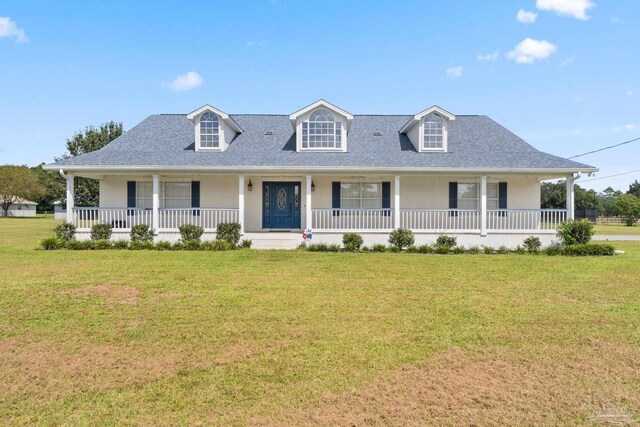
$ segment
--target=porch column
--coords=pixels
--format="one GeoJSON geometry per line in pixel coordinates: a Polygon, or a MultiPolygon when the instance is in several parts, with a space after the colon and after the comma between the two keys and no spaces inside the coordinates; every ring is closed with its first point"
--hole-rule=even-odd
{"type": "Polygon", "coordinates": [[[400,228],[401,223],[400,218],[400,176],[396,175],[394,179],[394,229],[400,228]]]}
{"type": "Polygon", "coordinates": [[[245,202],[244,194],[245,188],[244,190],[245,184],[245,175],[239,175],[238,200],[238,222],[240,225],[240,229],[241,233],[244,233],[244,228],[245,228],[244,224],[245,202]]]}
{"type": "Polygon", "coordinates": [[[75,176],[67,173],[66,178],[66,222],[73,225],[74,192],[74,180],[75,176]]]}
{"type": "Polygon", "coordinates": [[[574,219],[575,215],[575,197],[574,188],[575,178],[572,176],[567,177],[566,184],[566,200],[567,220],[574,219]]]}
{"type": "Polygon", "coordinates": [[[312,196],[311,194],[312,176],[307,174],[306,179],[306,213],[305,230],[312,230],[312,196]]]}
{"type": "Polygon", "coordinates": [[[481,232],[481,236],[487,236],[487,176],[481,176],[480,197],[481,211],[480,220],[481,218],[480,228],[481,232]]]}
{"type": "Polygon", "coordinates": [[[153,189],[152,202],[152,226],[154,233],[157,233],[159,229],[159,209],[160,201],[159,203],[160,180],[160,175],[153,175],[153,181],[152,185],[153,189]]]}

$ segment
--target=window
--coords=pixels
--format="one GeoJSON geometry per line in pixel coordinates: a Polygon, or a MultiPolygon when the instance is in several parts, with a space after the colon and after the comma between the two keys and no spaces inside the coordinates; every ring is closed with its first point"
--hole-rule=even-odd
{"type": "MultiPolygon", "coordinates": [[[[191,182],[160,182],[160,208],[190,208],[192,203],[191,194],[191,182]]],[[[153,205],[153,186],[152,182],[137,181],[136,184],[136,208],[152,209],[153,205]]]]}
{"type": "Polygon", "coordinates": [[[200,148],[219,148],[219,123],[218,116],[211,112],[207,112],[201,116],[199,121],[200,125],[200,148]]]}
{"type": "MultiPolygon", "coordinates": [[[[480,183],[458,183],[458,209],[471,209],[475,210],[480,209],[480,183]]],[[[494,210],[498,209],[499,193],[498,189],[499,185],[496,181],[495,183],[487,183],[487,210],[494,210]]]]}
{"type": "Polygon", "coordinates": [[[319,108],[311,113],[308,121],[302,123],[302,149],[340,149],[342,146],[342,127],[340,122],[335,120],[333,114],[325,108],[319,108]]]}
{"type": "Polygon", "coordinates": [[[444,148],[444,121],[442,117],[434,113],[432,113],[424,117],[424,130],[423,149],[428,150],[438,150],[444,148]]]}
{"type": "Polygon", "coordinates": [[[370,183],[348,182],[341,182],[340,201],[340,207],[343,209],[382,209],[382,183],[370,183]]]}

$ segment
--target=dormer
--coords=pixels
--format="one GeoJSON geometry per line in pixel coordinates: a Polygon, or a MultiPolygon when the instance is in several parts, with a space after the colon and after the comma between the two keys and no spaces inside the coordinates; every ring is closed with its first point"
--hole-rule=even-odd
{"type": "Polygon", "coordinates": [[[226,113],[208,104],[188,114],[187,118],[195,123],[195,151],[225,151],[238,133],[242,133],[242,130],[236,122],[226,113]]]}
{"type": "Polygon", "coordinates": [[[449,123],[455,119],[454,115],[435,105],[417,114],[404,125],[400,132],[406,134],[418,152],[447,152],[448,144],[448,131],[449,123]]]}
{"type": "Polygon", "coordinates": [[[322,151],[347,152],[347,137],[349,129],[353,120],[353,115],[324,100],[320,100],[290,115],[290,120],[296,134],[296,151],[300,152],[311,151],[322,151]]]}

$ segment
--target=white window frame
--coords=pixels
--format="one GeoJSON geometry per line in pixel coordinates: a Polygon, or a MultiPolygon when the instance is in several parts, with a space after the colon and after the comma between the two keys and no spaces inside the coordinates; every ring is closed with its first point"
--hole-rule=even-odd
{"type": "MultiPolygon", "coordinates": [[[[175,209],[191,208],[192,202],[191,181],[160,181],[160,195],[159,193],[160,208],[175,209]],[[178,185],[187,188],[187,190],[183,196],[167,196],[167,187],[170,187],[174,185],[178,185]],[[178,203],[167,203],[169,199],[178,199],[183,198],[183,207],[178,203]]],[[[136,181],[136,208],[141,208],[147,210],[152,210],[153,186],[152,181],[136,181]],[[144,193],[144,197],[140,195],[144,193]]]]}
{"type": "Polygon", "coordinates": [[[198,150],[221,150],[221,132],[220,117],[214,113],[210,111],[205,111],[198,119],[198,150]],[[213,128],[212,129],[211,133],[204,133],[202,124],[206,116],[210,115],[214,117],[217,123],[217,127],[213,128]],[[212,144],[216,144],[218,145],[207,146],[203,145],[203,136],[210,137],[214,140],[212,144]]]}
{"type": "Polygon", "coordinates": [[[382,191],[382,182],[364,181],[340,181],[341,188],[340,195],[340,209],[366,210],[377,210],[382,209],[383,198],[382,191]],[[363,186],[369,184],[374,184],[378,185],[379,193],[379,207],[369,207],[363,208],[363,200],[378,200],[378,198],[368,197],[363,197],[363,186]],[[343,193],[342,188],[343,185],[359,185],[359,197],[343,197],[343,193]],[[358,200],[359,207],[344,207],[343,200],[358,200]]]}
{"type": "MultiPolygon", "coordinates": [[[[457,185],[458,190],[457,197],[457,203],[458,209],[465,210],[480,210],[481,204],[480,197],[481,199],[481,192],[480,190],[481,182],[458,182],[457,185]],[[460,189],[461,185],[473,185],[476,189],[476,198],[461,198],[460,189]],[[475,201],[476,207],[461,207],[461,202],[471,201],[475,201]]],[[[487,210],[497,210],[499,205],[499,182],[487,182],[487,210]]]]}
{"type": "Polygon", "coordinates": [[[311,112],[308,120],[301,122],[301,128],[300,149],[304,151],[342,151],[345,143],[344,132],[341,121],[336,119],[334,114],[328,108],[320,107],[311,112]],[[328,137],[332,137],[333,141],[328,141],[331,146],[323,147],[315,146],[311,148],[311,137],[321,138],[328,137]],[[310,133],[312,125],[320,128],[327,127],[332,126],[331,133],[310,133]],[[315,114],[320,114],[332,120],[311,120],[315,114]]]}
{"type": "Polygon", "coordinates": [[[436,113],[433,112],[426,115],[422,118],[420,132],[420,150],[426,152],[446,152],[447,148],[448,130],[447,119],[436,113]],[[441,137],[441,147],[426,147],[426,140],[431,137],[441,137]],[[437,132],[429,125],[433,123],[438,123],[433,120],[433,117],[437,117],[440,123],[440,132],[437,132]]]}

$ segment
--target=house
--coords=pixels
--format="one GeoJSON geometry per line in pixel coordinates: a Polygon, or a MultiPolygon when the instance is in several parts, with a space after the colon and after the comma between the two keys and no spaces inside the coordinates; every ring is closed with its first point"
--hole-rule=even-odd
{"type": "Polygon", "coordinates": [[[259,114],[229,114],[207,104],[188,114],[163,114],[150,116],[101,150],[49,164],[45,169],[58,170],[67,178],[67,221],[74,223],[85,237],[93,224],[104,221],[114,226],[114,236],[126,237],[132,224],[149,224],[161,240],[176,240],[180,224],[198,224],[205,229],[204,238],[213,238],[219,222],[240,222],[245,238],[253,240],[255,248],[296,247],[301,243],[304,230],[312,230],[312,241],[340,242],[343,232],[361,232],[367,244],[386,243],[390,230],[401,227],[413,230],[417,243],[433,242],[440,233],[456,235],[461,245],[515,246],[532,234],[549,243],[555,236],[555,229],[562,221],[573,217],[573,183],[582,174],[593,174],[597,168],[538,151],[489,117],[478,115],[457,115],[435,106],[413,115],[355,115],[322,99],[289,115],[259,114]],[[567,179],[567,209],[540,209],[540,181],[558,178],[567,179]],[[73,205],[74,176],[100,179],[100,207],[77,207],[73,205]]]}
{"type": "MultiPolygon", "coordinates": [[[[22,198],[18,198],[15,202],[11,204],[8,210],[7,215],[10,217],[36,217],[36,211],[37,203],[22,198]]],[[[0,210],[0,216],[4,215],[4,211],[0,210]]],[[[0,200],[3,198],[0,194],[0,200]]]]}

